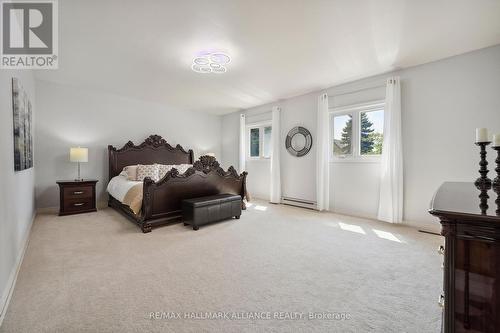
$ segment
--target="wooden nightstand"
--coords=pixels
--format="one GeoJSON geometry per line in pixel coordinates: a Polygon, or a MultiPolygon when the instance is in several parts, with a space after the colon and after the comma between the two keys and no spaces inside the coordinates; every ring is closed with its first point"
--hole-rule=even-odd
{"type": "Polygon", "coordinates": [[[84,180],[80,181],[72,180],[64,180],[62,181],[57,181],[60,191],[60,208],[59,215],[66,215],[90,212],[96,211],[96,184],[99,180],[84,180]]]}

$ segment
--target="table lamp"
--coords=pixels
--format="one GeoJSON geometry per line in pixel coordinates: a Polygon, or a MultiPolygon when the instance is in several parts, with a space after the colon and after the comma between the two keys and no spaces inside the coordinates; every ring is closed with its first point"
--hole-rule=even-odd
{"type": "Polygon", "coordinates": [[[73,162],[77,162],[78,164],[78,178],[74,180],[80,181],[84,180],[80,177],[80,163],[84,162],[88,162],[88,148],[84,148],[78,147],[76,148],[70,148],[70,161],[73,162]]]}

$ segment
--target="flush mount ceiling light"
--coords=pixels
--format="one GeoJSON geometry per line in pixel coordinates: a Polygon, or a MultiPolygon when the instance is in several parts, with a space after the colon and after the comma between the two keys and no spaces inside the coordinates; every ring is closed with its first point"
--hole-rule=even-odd
{"type": "Polygon", "coordinates": [[[232,60],[227,54],[220,52],[212,52],[214,53],[209,53],[198,56],[193,59],[192,70],[198,73],[225,73],[227,70],[226,65],[232,60]]]}

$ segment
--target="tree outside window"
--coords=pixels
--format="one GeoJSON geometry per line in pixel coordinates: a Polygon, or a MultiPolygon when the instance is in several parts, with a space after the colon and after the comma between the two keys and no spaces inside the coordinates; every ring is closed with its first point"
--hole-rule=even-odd
{"type": "Polygon", "coordinates": [[[333,127],[333,156],[343,158],[347,157],[352,158],[363,156],[376,156],[382,154],[384,115],[383,104],[380,104],[380,108],[375,108],[371,106],[366,108],[357,106],[353,107],[353,112],[345,111],[341,114],[334,114],[331,118],[331,123],[333,127]]]}

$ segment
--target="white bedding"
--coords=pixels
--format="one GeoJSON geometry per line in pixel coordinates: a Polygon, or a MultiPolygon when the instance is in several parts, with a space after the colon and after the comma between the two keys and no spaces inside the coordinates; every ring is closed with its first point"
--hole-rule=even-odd
{"type": "Polygon", "coordinates": [[[127,180],[126,176],[120,174],[120,175],[113,177],[110,181],[107,187],[107,192],[112,196],[119,201],[123,203],[125,196],[132,187],[138,184],[144,183],[141,181],[135,181],[127,180]]]}

